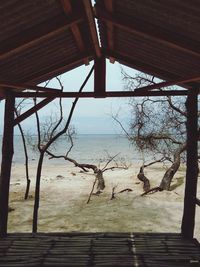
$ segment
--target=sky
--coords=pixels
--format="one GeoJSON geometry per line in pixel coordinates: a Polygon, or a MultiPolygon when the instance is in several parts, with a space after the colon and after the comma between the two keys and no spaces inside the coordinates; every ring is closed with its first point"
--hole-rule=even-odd
{"type": "MultiPolygon", "coordinates": [[[[118,113],[122,122],[128,127],[130,114],[128,102],[128,98],[109,98],[103,99],[85,98],[79,100],[72,118],[71,124],[75,127],[76,132],[79,134],[114,134],[122,132],[118,124],[113,120],[112,115],[118,113]]],[[[78,91],[80,87],[90,70],[94,62],[90,62],[89,66],[82,66],[66,73],[60,76],[64,87],[64,91],[78,91]]],[[[115,91],[124,90],[124,84],[121,72],[121,67],[123,67],[129,74],[135,72],[127,67],[123,66],[118,63],[112,64],[107,60],[106,65],[107,72],[106,81],[106,87],[108,91],[115,91]]],[[[58,104],[54,103],[49,104],[38,112],[41,118],[41,122],[47,120],[50,115],[56,113],[58,104]]],[[[34,134],[36,131],[35,118],[34,114],[22,123],[23,129],[27,132],[34,134]]],[[[3,123],[4,101],[1,101],[0,106],[0,132],[2,135],[3,123]]],[[[84,89],[84,91],[94,91],[94,81],[93,74],[84,89]]],[[[63,99],[64,113],[67,115],[72,103],[72,99],[67,100],[63,99]]],[[[59,88],[59,86],[55,79],[47,87],[59,88]]],[[[16,126],[15,134],[19,134],[16,126]]],[[[32,106],[27,106],[24,110],[31,107],[32,106]]]]}

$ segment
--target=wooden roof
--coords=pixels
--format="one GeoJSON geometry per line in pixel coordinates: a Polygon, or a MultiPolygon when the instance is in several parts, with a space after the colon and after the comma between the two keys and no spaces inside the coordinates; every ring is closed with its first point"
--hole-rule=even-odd
{"type": "Polygon", "coordinates": [[[155,76],[165,80],[173,80],[179,78],[188,77],[192,75],[200,77],[200,2],[195,0],[190,1],[188,0],[139,0],[141,1],[133,0],[104,0],[96,0],[96,12],[99,19],[99,26],[102,48],[106,57],[111,57],[136,69],[155,76]]]}
{"type": "Polygon", "coordinates": [[[9,0],[0,2],[0,67],[0,81],[5,83],[30,82],[35,84],[53,77],[58,74],[68,71],[93,59],[95,55],[95,51],[91,37],[89,24],[84,6],[83,1],[77,1],[37,0],[31,1],[23,0],[9,0]]]}
{"type": "Polygon", "coordinates": [[[111,62],[118,61],[133,68],[155,76],[166,81],[178,81],[185,87],[199,87],[200,83],[200,2],[196,0],[139,0],[96,0],[94,10],[90,0],[36,0],[32,1],[22,0],[9,0],[0,2],[0,85],[13,84],[29,84],[35,85],[83,64],[88,64],[91,60],[103,57],[110,58],[111,62]],[[95,24],[95,16],[98,20],[98,30],[95,24]],[[100,45],[96,34],[99,30],[100,40],[100,45]]]}

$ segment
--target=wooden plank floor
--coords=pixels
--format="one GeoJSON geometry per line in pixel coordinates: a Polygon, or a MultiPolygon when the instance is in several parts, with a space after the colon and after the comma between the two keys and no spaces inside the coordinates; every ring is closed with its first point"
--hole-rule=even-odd
{"type": "Polygon", "coordinates": [[[10,234],[8,237],[0,239],[0,267],[19,267],[23,266],[32,267],[37,267],[41,266],[48,267],[75,266],[79,267],[84,266],[94,266],[99,267],[117,266],[153,267],[172,267],[179,266],[183,267],[188,266],[195,267],[200,266],[200,244],[195,240],[185,240],[178,234],[163,234],[123,233],[59,233],[57,234],[38,234],[34,236],[30,234],[10,234]]]}

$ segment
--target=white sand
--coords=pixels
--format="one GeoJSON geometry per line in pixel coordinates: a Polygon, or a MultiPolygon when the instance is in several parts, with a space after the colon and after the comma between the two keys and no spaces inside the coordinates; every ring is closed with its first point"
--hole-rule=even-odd
{"type": "MultiPolygon", "coordinates": [[[[185,175],[184,168],[177,173],[172,184],[176,188],[172,191],[159,192],[143,197],[139,196],[143,192],[142,185],[137,179],[137,174],[140,167],[135,165],[126,170],[121,170],[109,171],[105,173],[106,189],[100,196],[92,196],[90,204],[86,204],[94,179],[92,172],[88,174],[82,173],[76,167],[64,165],[52,165],[44,166],[42,176],[38,231],[43,232],[61,232],[72,231],[95,232],[110,231],[133,232],[180,232],[183,206],[184,184],[182,183],[185,175]],[[113,186],[117,186],[116,192],[126,188],[131,188],[133,192],[126,192],[116,195],[115,200],[110,200],[113,186]],[[59,175],[64,177],[56,177],[59,175]]],[[[36,163],[31,164],[30,172],[31,184],[30,197],[27,201],[23,200],[26,182],[25,178],[23,165],[13,165],[10,193],[10,207],[16,209],[9,213],[9,232],[31,232],[34,195],[34,183],[35,179],[36,163]]],[[[146,176],[150,179],[152,187],[158,185],[162,177],[164,171],[161,164],[156,166],[149,167],[146,171],[146,176]]],[[[195,235],[200,241],[200,207],[197,206],[195,235]]],[[[198,188],[198,195],[200,198],[200,185],[198,188]]]]}

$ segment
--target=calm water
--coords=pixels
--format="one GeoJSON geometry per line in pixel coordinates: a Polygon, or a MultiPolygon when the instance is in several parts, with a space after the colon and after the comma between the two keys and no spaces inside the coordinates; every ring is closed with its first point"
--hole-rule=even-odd
{"type": "MultiPolygon", "coordinates": [[[[123,160],[129,163],[137,162],[140,158],[138,152],[134,148],[129,142],[125,136],[119,135],[91,135],[88,134],[84,135],[77,135],[74,140],[74,146],[72,150],[69,155],[69,157],[73,158],[81,163],[93,163],[97,164],[103,161],[107,161],[109,155],[113,156],[119,153],[117,157],[118,161],[123,160]]],[[[13,159],[14,163],[24,163],[24,157],[21,136],[15,136],[14,140],[15,144],[14,149],[15,151],[13,159]]],[[[69,146],[65,138],[60,138],[56,143],[51,149],[54,154],[59,155],[65,155],[66,152],[69,146]]],[[[38,152],[32,150],[30,145],[28,145],[29,158],[31,162],[32,161],[37,160],[38,152]]],[[[58,163],[63,164],[63,159],[54,159],[52,160],[47,160],[47,162],[52,163],[58,163]]],[[[32,136],[32,143],[36,143],[36,137],[32,136]]],[[[3,141],[1,136],[0,141],[3,141]]]]}

